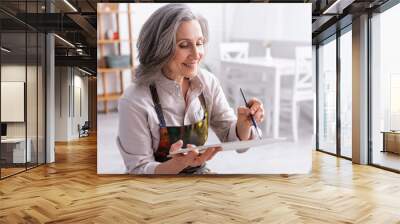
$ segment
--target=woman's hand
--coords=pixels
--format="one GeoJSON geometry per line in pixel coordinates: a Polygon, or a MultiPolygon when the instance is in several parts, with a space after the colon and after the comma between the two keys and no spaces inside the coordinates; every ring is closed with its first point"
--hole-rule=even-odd
{"type": "MultiPolygon", "coordinates": [[[[199,166],[203,164],[207,161],[213,158],[217,152],[221,151],[220,147],[215,148],[208,148],[204,153],[200,154],[196,150],[192,150],[185,154],[181,154],[183,153],[172,155],[171,159],[158,165],[155,169],[154,174],[177,174],[187,167],[189,166],[194,167],[199,166]]],[[[170,146],[170,153],[178,150],[183,146],[183,142],[184,141],[180,140],[170,146]]],[[[193,148],[195,146],[187,144],[189,148],[193,148]]]]}
{"type": "Polygon", "coordinates": [[[246,140],[250,139],[251,129],[252,123],[250,115],[253,115],[254,119],[255,119],[256,123],[260,123],[263,121],[264,115],[264,110],[263,105],[261,101],[255,98],[252,98],[248,103],[250,108],[248,108],[244,106],[240,106],[237,111],[238,111],[238,114],[236,130],[238,136],[240,140],[246,140]]]}
{"type": "MultiPolygon", "coordinates": [[[[184,154],[183,153],[177,154],[172,155],[172,159],[176,161],[178,163],[184,166],[184,168],[188,167],[189,166],[194,167],[202,165],[207,161],[212,159],[217,152],[221,151],[221,147],[211,147],[213,148],[208,148],[205,152],[201,154],[196,150],[190,150],[188,153],[184,154]]],[[[171,144],[170,152],[173,152],[178,150],[182,147],[183,143],[181,139],[172,145],[171,144]]],[[[188,148],[193,148],[196,146],[188,144],[188,148]]]]}

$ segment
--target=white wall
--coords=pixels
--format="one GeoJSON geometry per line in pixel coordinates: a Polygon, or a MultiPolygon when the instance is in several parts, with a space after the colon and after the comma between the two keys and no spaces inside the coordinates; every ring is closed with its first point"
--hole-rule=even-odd
{"type": "MultiPolygon", "coordinates": [[[[71,107],[74,103],[74,113],[72,113],[72,126],[71,135],[75,138],[79,137],[78,128],[77,130],[78,124],[81,126],[83,125],[85,121],[88,121],[88,78],[86,77],[81,76],[82,72],[77,74],[75,72],[74,79],[74,90],[73,95],[74,101],[71,105],[71,107]],[[77,92],[80,91],[80,93],[77,92]]],[[[77,72],[77,70],[74,71],[77,72]]]]}
{"type": "Polygon", "coordinates": [[[230,15],[227,26],[230,26],[230,36],[235,39],[252,39],[269,41],[270,40],[308,42],[310,41],[310,36],[309,29],[312,24],[303,22],[311,20],[308,8],[311,8],[311,4],[264,4],[254,3],[252,4],[237,4],[230,6],[234,8],[234,13],[230,15]]]}
{"type": "Polygon", "coordinates": [[[81,72],[75,68],[67,67],[56,67],[55,100],[55,122],[56,124],[55,141],[67,141],[78,138],[78,124],[83,125],[88,119],[88,86],[87,77],[83,77],[81,72]],[[81,105],[82,114],[79,113],[79,109],[77,105],[81,105]],[[78,90],[80,90],[80,96],[81,103],[77,102],[79,99],[78,90]]]}
{"type": "Polygon", "coordinates": [[[67,122],[68,114],[68,98],[69,100],[68,92],[69,80],[68,71],[68,67],[56,67],[55,70],[55,141],[68,141],[68,126],[67,122]]]}
{"type": "MultiPolygon", "coordinates": [[[[21,81],[25,82],[25,78],[26,70],[25,72],[26,67],[21,65],[2,65],[1,68],[2,72],[1,73],[1,77],[2,81],[21,81]]],[[[28,68],[29,70],[29,65],[28,68]]]]}

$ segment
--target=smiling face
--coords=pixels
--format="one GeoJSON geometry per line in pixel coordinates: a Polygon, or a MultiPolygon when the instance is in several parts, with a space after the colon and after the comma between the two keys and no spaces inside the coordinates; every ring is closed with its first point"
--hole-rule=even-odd
{"type": "Polygon", "coordinates": [[[174,55],[172,58],[164,68],[164,72],[171,78],[177,80],[184,78],[191,78],[197,75],[199,63],[203,57],[204,53],[204,38],[202,32],[201,26],[197,20],[183,21],[179,26],[176,35],[176,47],[174,55]]]}

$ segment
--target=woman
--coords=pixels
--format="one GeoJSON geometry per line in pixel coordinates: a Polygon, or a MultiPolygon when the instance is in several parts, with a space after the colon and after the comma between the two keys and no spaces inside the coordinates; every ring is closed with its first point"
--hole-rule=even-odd
{"type": "Polygon", "coordinates": [[[169,159],[168,154],[183,147],[193,147],[193,145],[204,145],[207,139],[209,125],[221,141],[232,141],[247,140],[255,138],[256,134],[251,125],[250,114],[254,115],[257,122],[261,122],[265,113],[261,102],[255,99],[249,101],[250,108],[242,107],[238,108],[238,118],[228,104],[218,81],[214,75],[198,67],[204,56],[204,46],[208,40],[208,31],[207,22],[201,17],[194,14],[185,4],[170,4],[160,8],[150,16],[140,32],[137,45],[140,64],[137,70],[137,79],[126,91],[119,103],[119,126],[118,141],[121,153],[129,173],[144,174],[208,173],[205,162],[211,159],[221,149],[217,148],[209,148],[201,154],[194,150],[186,154],[178,154],[169,159]]]}

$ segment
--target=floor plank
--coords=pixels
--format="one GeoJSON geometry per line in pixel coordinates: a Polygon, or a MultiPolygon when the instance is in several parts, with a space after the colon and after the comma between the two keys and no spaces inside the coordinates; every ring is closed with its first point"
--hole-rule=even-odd
{"type": "Polygon", "coordinates": [[[56,163],[42,166],[0,181],[0,223],[155,223],[400,223],[400,175],[369,166],[354,165],[349,161],[318,152],[313,153],[313,172],[306,175],[235,175],[213,176],[187,176],[183,177],[167,176],[96,175],[96,138],[92,136],[66,144],[56,144],[56,163]]]}

